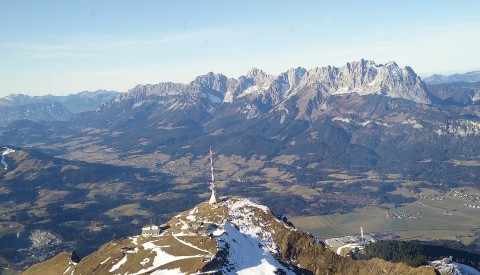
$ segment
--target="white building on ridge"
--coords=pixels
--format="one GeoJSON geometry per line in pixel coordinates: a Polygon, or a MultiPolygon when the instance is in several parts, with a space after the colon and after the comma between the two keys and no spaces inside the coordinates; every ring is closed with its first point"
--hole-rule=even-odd
{"type": "Polygon", "coordinates": [[[160,235],[161,231],[160,227],[156,225],[150,225],[142,227],[142,236],[147,237],[152,236],[156,236],[160,235]]]}

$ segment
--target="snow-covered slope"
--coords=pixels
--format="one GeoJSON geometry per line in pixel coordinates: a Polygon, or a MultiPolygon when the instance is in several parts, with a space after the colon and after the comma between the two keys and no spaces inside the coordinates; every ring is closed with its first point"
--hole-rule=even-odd
{"type": "Polygon", "coordinates": [[[268,208],[257,205],[247,200],[241,200],[237,201],[227,201],[226,203],[229,210],[229,219],[213,232],[217,240],[217,247],[219,251],[225,251],[228,255],[224,260],[224,265],[221,269],[223,273],[242,274],[277,274],[280,270],[285,274],[294,274],[293,270],[285,266],[276,259],[273,255],[278,255],[279,251],[277,246],[273,240],[270,232],[266,230],[265,224],[255,221],[255,211],[260,211],[269,212],[268,208]]]}
{"type": "Polygon", "coordinates": [[[10,148],[5,147],[2,149],[4,149],[1,155],[0,165],[2,165],[6,171],[8,169],[8,165],[5,161],[5,155],[7,155],[7,154],[15,152],[15,150],[14,149],[10,149],[10,148]]]}
{"type": "Polygon", "coordinates": [[[429,262],[430,265],[435,267],[436,270],[442,275],[479,275],[480,273],[479,271],[474,268],[470,266],[454,262],[447,258],[447,259],[440,260],[429,262]]]}

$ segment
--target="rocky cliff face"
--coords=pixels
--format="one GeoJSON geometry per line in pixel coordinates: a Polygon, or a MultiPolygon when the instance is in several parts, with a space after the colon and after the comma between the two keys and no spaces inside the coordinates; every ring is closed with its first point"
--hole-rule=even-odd
{"type": "Polygon", "coordinates": [[[361,59],[339,68],[330,66],[308,70],[301,68],[291,69],[276,76],[270,75],[259,69],[255,68],[237,79],[227,77],[221,74],[210,73],[198,77],[189,84],[163,83],[152,85],[139,85],[113,101],[103,105],[96,111],[100,114],[105,113],[113,113],[120,108],[134,109],[147,108],[153,110],[153,113],[162,113],[163,123],[171,123],[171,112],[188,111],[197,115],[196,119],[201,120],[209,117],[212,112],[223,103],[231,104],[230,112],[244,114],[246,118],[253,118],[268,112],[282,110],[285,105],[298,110],[297,118],[309,119],[318,117],[318,109],[330,96],[349,94],[369,95],[374,94],[395,98],[405,99],[417,103],[430,103],[430,98],[425,85],[410,67],[401,68],[394,62],[383,64],[361,59]]]}
{"type": "Polygon", "coordinates": [[[294,228],[278,219],[264,206],[253,203],[245,199],[227,199],[214,206],[203,203],[188,211],[180,213],[164,226],[160,236],[135,236],[113,241],[104,245],[97,251],[84,258],[78,263],[73,263],[68,254],[63,253],[45,262],[32,266],[22,274],[105,274],[144,274],[168,272],[172,274],[214,273],[227,274],[429,274],[435,274],[433,268],[422,267],[414,269],[402,264],[395,264],[379,260],[363,261],[355,261],[337,255],[325,248],[323,244],[308,234],[294,228]]]}

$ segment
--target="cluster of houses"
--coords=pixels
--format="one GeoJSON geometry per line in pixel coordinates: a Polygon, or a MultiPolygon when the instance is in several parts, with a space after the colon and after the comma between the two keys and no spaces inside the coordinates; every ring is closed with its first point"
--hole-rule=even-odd
{"type": "Polygon", "coordinates": [[[401,213],[387,212],[386,217],[386,218],[390,218],[405,219],[417,218],[419,217],[421,213],[420,212],[410,213],[401,213]]]}

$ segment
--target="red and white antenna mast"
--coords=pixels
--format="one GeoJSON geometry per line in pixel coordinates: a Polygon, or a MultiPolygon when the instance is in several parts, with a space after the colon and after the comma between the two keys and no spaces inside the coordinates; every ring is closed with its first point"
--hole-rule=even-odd
{"type": "Polygon", "coordinates": [[[213,153],[212,146],[210,146],[210,155],[211,173],[211,183],[210,187],[212,194],[211,192],[211,196],[209,202],[210,205],[216,204],[218,201],[215,188],[214,170],[213,165],[213,153]]]}

